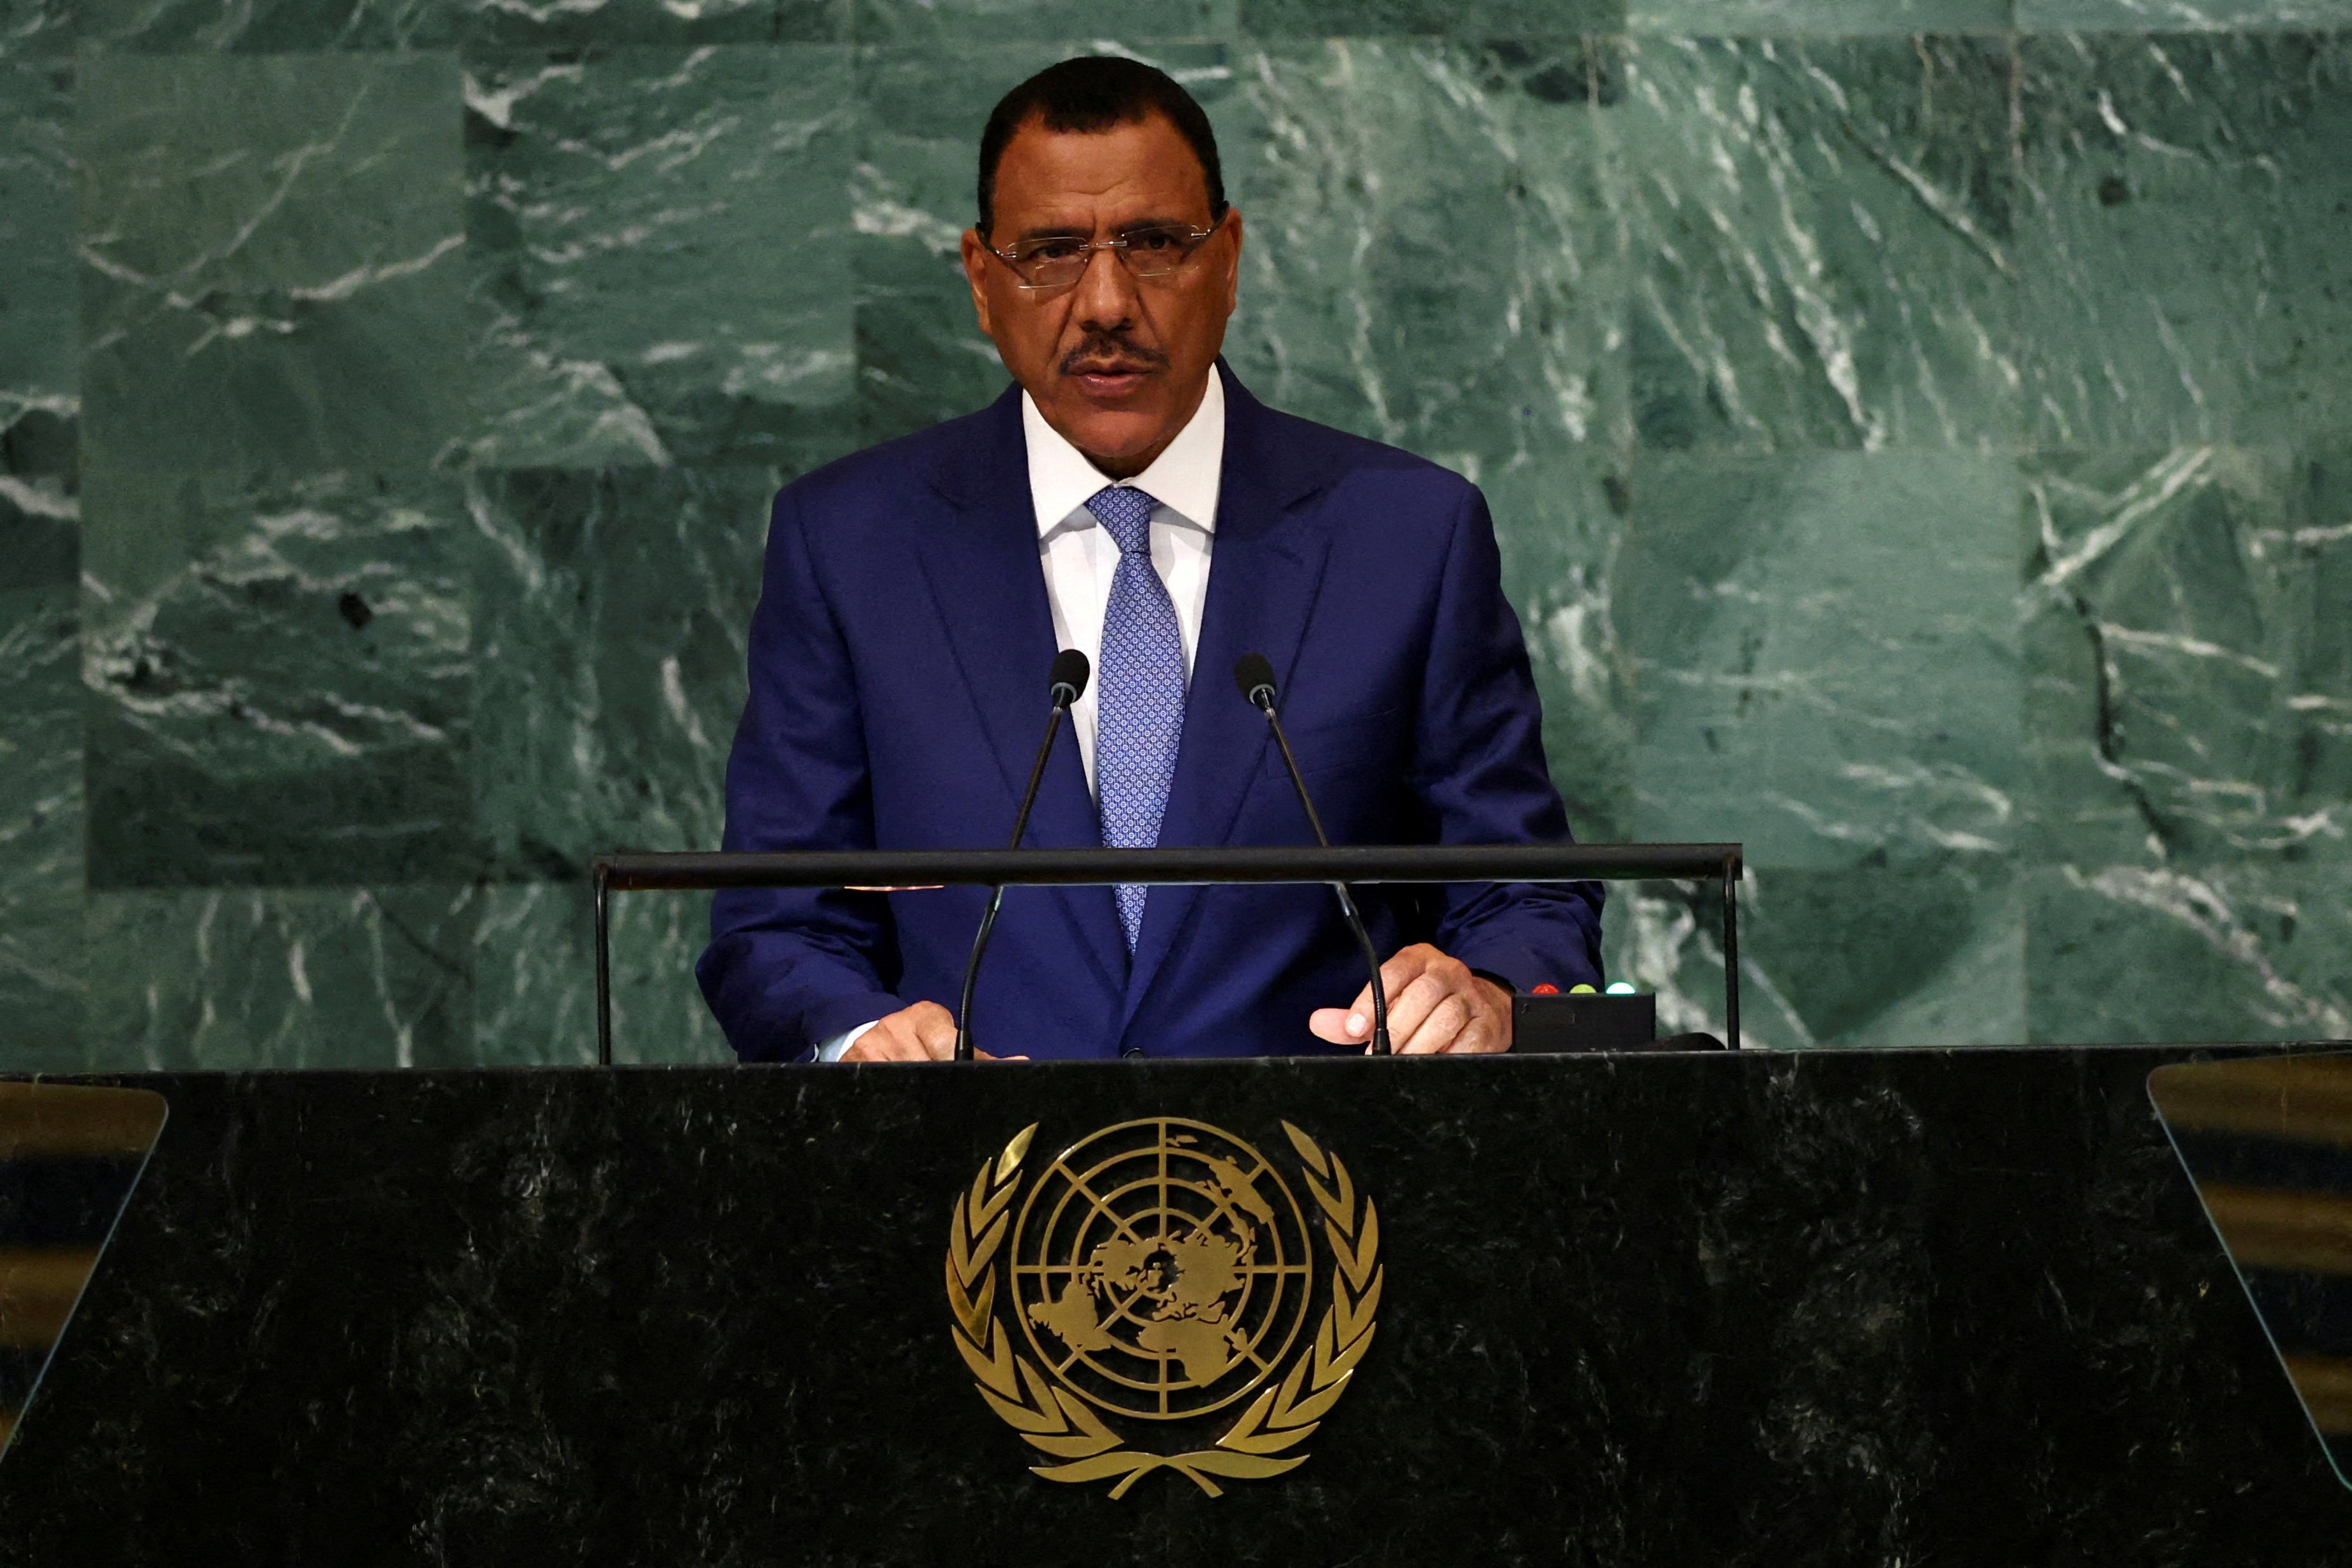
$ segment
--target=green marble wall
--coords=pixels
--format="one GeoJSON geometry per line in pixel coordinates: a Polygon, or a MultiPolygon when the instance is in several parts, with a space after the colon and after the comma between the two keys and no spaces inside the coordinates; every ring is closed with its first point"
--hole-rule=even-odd
{"type": "MultiPolygon", "coordinates": [[[[1233,361],[1276,405],[1425,452],[1487,488],[1544,687],[1554,766],[1583,836],[1746,840],[1748,1026],[1781,1046],[2352,1036],[2352,0],[0,0],[0,1068],[579,1061],[591,1053],[583,862],[598,847],[711,846],[768,494],[827,458],[978,405],[1002,383],[951,262],[980,118],[1005,85],[1076,47],[1122,47],[1177,70],[1210,106],[1251,236],[1233,361]]],[[[637,895],[617,904],[622,1054],[643,1060],[719,1056],[688,976],[701,905],[637,895]]],[[[1685,1026],[1717,1024],[1720,949],[1704,900],[1626,889],[1612,913],[1612,962],[1685,1026]]]]}

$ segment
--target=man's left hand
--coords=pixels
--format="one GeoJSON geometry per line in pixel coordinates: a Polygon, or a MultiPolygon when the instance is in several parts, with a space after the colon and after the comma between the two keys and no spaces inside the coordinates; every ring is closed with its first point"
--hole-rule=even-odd
{"type": "MultiPolygon", "coordinates": [[[[1512,999],[1509,993],[1431,944],[1418,943],[1402,949],[1381,967],[1392,1049],[1396,1054],[1496,1053],[1509,1050],[1512,1040],[1512,999]]],[[[1367,984],[1349,1008],[1320,1008],[1310,1015],[1309,1029],[1317,1037],[1334,1044],[1370,1046],[1372,1028],[1371,992],[1367,984]]]]}

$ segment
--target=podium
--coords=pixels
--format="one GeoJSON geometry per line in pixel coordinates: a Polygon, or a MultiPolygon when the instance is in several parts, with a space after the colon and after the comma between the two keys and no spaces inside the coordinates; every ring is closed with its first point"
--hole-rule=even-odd
{"type": "Polygon", "coordinates": [[[2115,1047],[1037,1065],[146,1075],[98,1079],[160,1092],[170,1120],[0,1469],[0,1563],[2339,1563],[2352,1536],[2352,1494],[2336,1481],[2148,1100],[2151,1069],[2212,1052],[2115,1047]],[[1227,1163],[1190,1169],[1195,1230],[1249,1247],[1230,1268],[1290,1268],[1274,1250],[1307,1235],[1311,1286],[1286,1346],[1238,1295],[1171,1284],[1215,1263],[1099,1247],[1055,1264],[1047,1181],[1125,1141],[1227,1163]],[[1158,1465],[1060,1480],[1025,1427],[1064,1385],[984,1392],[998,1351],[1037,1370],[1098,1336],[1268,1365],[1221,1409],[1163,1423],[1070,1395],[1129,1455],[1219,1451],[1302,1462],[1262,1477],[1158,1465]],[[993,1338],[975,1353],[967,1309],[987,1289],[993,1338]],[[1237,1449],[1218,1443],[1263,1400],[1268,1414],[1237,1449]],[[1337,1395],[1312,1410],[1338,1360],[1360,1344],[1337,1395]],[[1082,1275],[1093,1305],[1057,1306],[1082,1275]]]}

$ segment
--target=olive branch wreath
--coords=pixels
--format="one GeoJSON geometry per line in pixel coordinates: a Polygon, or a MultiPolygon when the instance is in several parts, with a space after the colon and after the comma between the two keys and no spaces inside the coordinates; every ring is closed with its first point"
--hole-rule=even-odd
{"type": "Polygon", "coordinates": [[[945,1270],[955,1342],[989,1406],[1034,1447],[1063,1462],[1032,1467],[1034,1473],[1051,1481],[1079,1483],[1118,1478],[1108,1495],[1118,1500],[1144,1475],[1163,1468],[1182,1474],[1213,1498],[1223,1495],[1213,1477],[1265,1479],[1295,1468],[1309,1456],[1285,1453],[1310,1436],[1344,1391],[1372,1340],[1383,1275],[1378,1260],[1379,1222],[1369,1195],[1360,1204],[1346,1167],[1286,1121],[1281,1126],[1307,1169],[1307,1186],[1322,1212],[1334,1259],[1331,1303],[1319,1323],[1311,1353],[1300,1355],[1283,1382],[1260,1393],[1211,1448],[1167,1456],[1133,1449],[1078,1396],[1052,1385],[1032,1360],[1017,1352],[997,1319],[994,1260],[1011,1228],[1010,1205],[1037,1124],[1024,1129],[980,1173],[954,1206],[945,1270]]]}

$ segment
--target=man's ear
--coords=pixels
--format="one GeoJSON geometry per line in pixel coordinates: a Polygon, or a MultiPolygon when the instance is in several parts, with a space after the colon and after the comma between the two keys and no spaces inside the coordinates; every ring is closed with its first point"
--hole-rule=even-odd
{"type": "Polygon", "coordinates": [[[1227,315],[1237,310],[1239,263],[1243,241],[1243,218],[1238,209],[1229,207],[1226,221],[1231,225],[1231,247],[1227,265],[1227,315]]]}
{"type": "Polygon", "coordinates": [[[966,273],[978,323],[984,335],[994,337],[984,284],[985,270],[988,260],[987,247],[975,229],[966,229],[961,237],[961,257],[966,273]]]}

